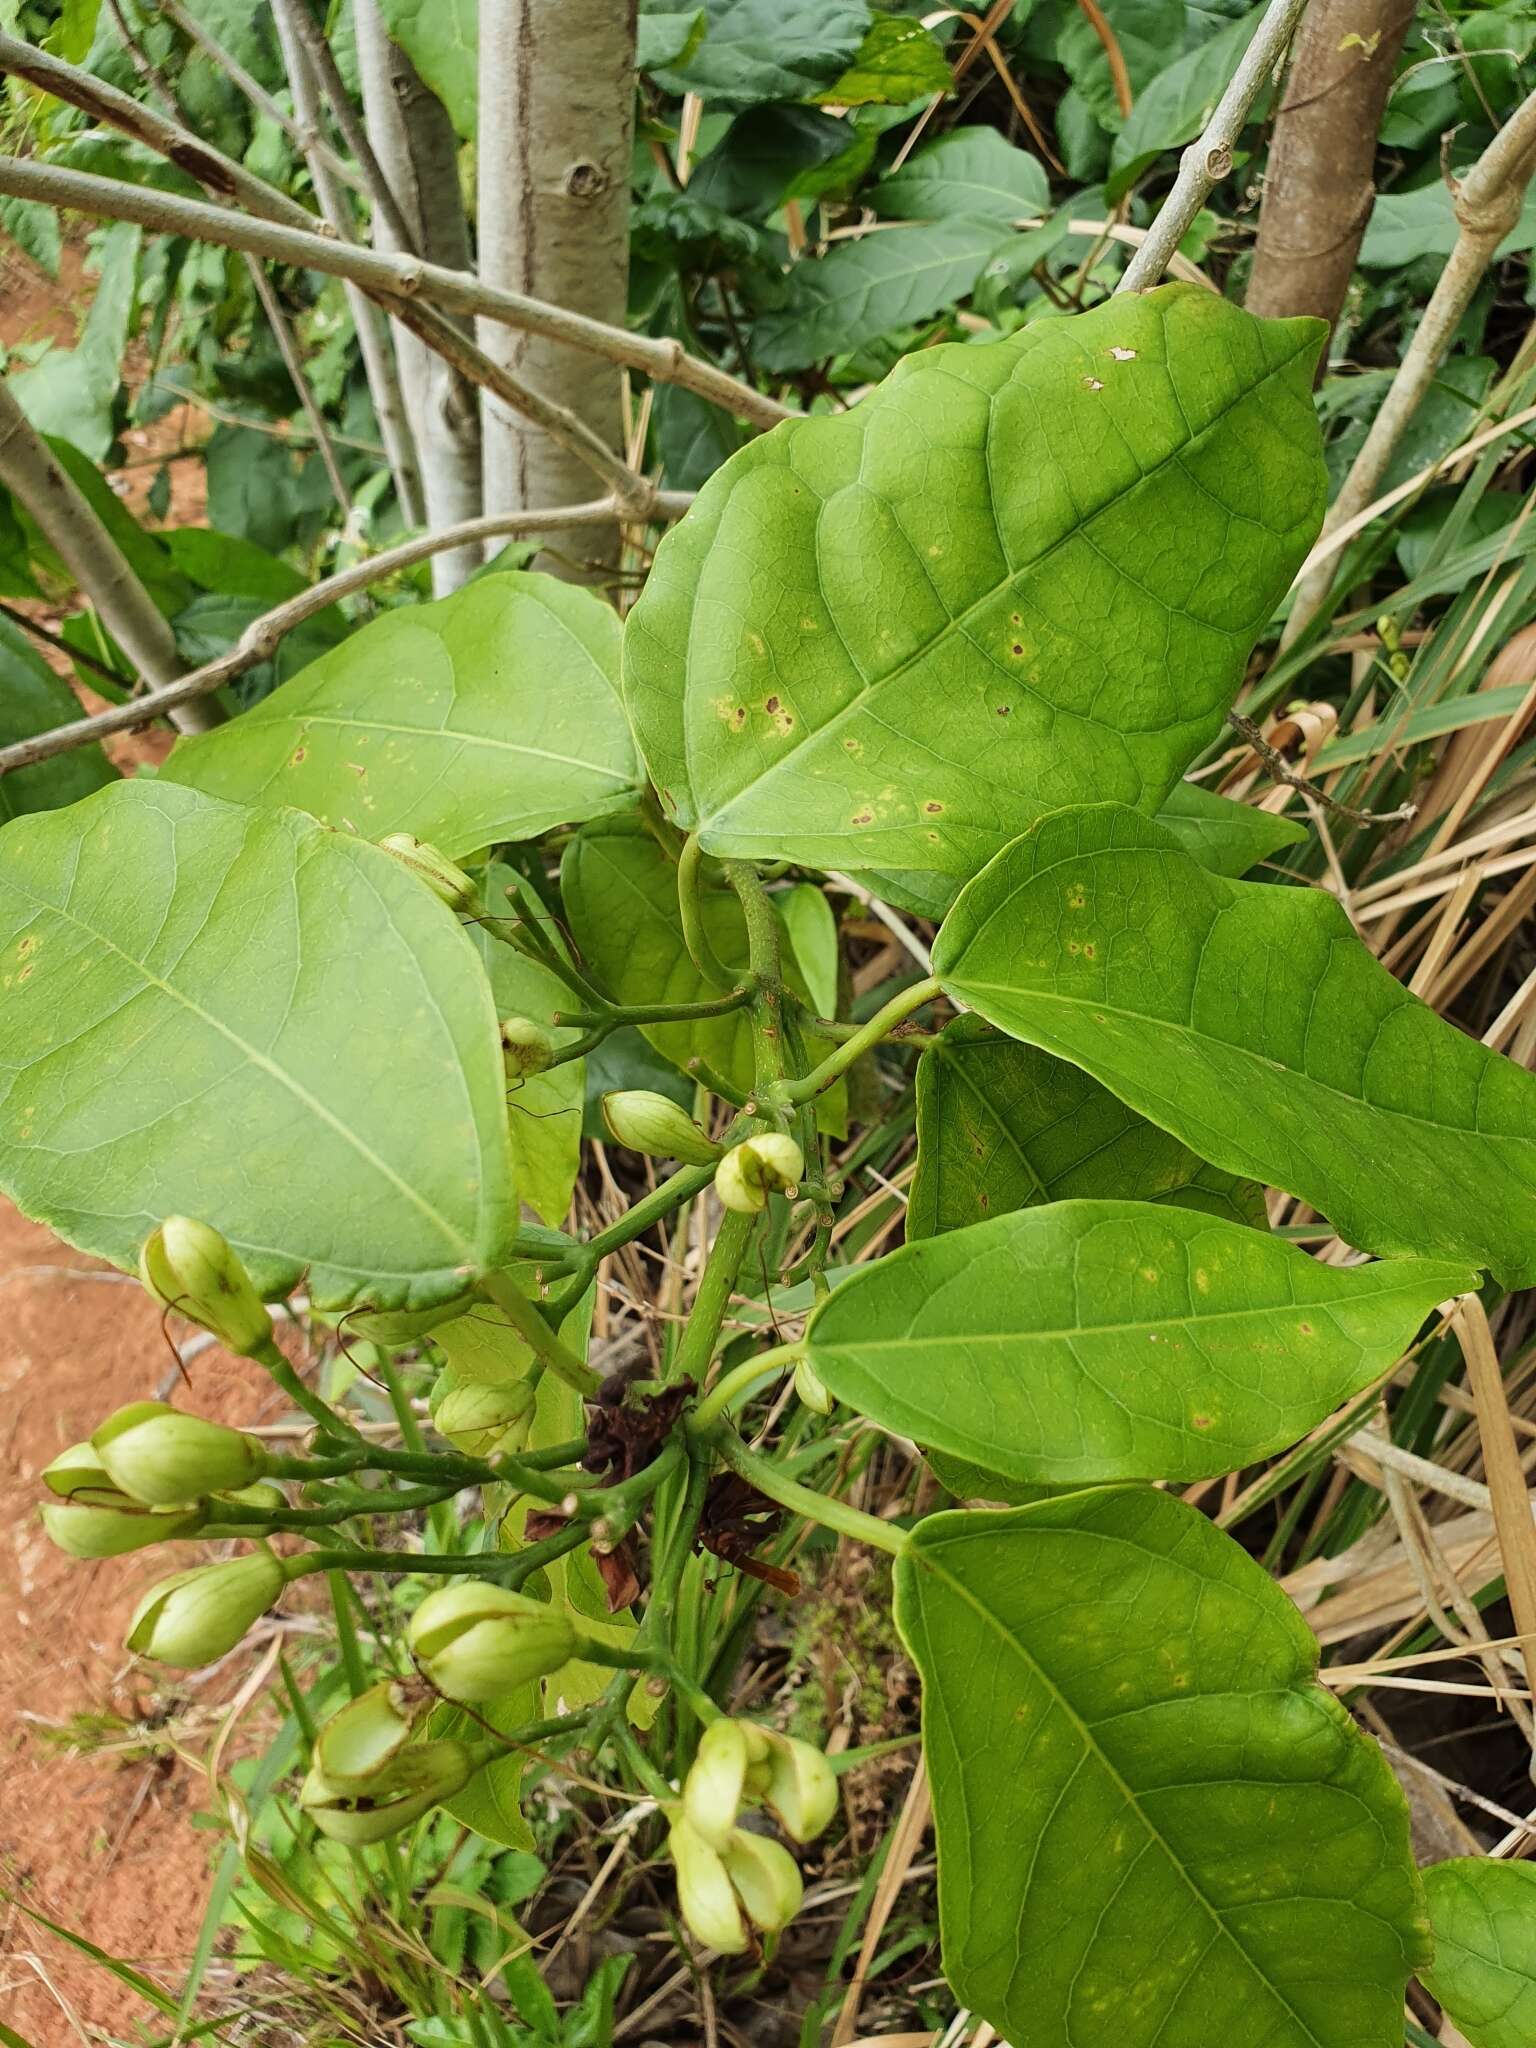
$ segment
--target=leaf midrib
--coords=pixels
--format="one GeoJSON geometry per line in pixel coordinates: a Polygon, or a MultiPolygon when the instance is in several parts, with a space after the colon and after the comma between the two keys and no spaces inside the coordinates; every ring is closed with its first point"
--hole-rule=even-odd
{"type": "MultiPolygon", "coordinates": [[[[1219,1933],[1232,1947],[1261,1986],[1271,1994],[1316,2048],[1330,2048],[1305,2020],[1227,1924],[1224,1917],[1195,1882],[1179,1855],[1145,1811],[1138,1795],[1096,1739],[1095,1731],[1019,1638],[964,1583],[936,1562],[929,1548],[913,1544],[906,1553],[916,1571],[929,1570],[978,1617],[1028,1667],[1078,1731],[1083,1742],[1124,1797],[1151,1841],[1155,1842],[1219,1933]]],[[[1285,1691],[1293,1693],[1301,1689],[1292,1684],[1285,1691]]]]}
{"type": "Polygon", "coordinates": [[[348,718],[336,714],[286,711],[269,719],[256,721],[256,729],[269,731],[284,724],[307,729],[318,726],[406,737],[414,741],[435,740],[452,743],[460,748],[475,748],[539,759],[601,775],[621,785],[632,783],[635,775],[601,766],[596,762],[513,741],[499,739],[479,733],[462,733],[446,727],[415,726],[366,718],[348,718]]]}

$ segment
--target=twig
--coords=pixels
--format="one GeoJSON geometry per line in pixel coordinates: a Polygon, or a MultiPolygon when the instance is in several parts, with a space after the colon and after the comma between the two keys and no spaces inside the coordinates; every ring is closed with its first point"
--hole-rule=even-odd
{"type": "Polygon", "coordinates": [[[310,429],[333,496],[346,521],[351,519],[352,498],[342,475],[325,419],[314,397],[300,353],[277,295],[261,263],[249,254],[243,260],[310,429]]]}
{"type": "MultiPolygon", "coordinates": [[[[1421,403],[1501,242],[1518,223],[1527,187],[1536,169],[1536,95],[1534,91],[1523,101],[1465,176],[1452,184],[1454,210],[1459,229],[1457,241],[1382,404],[1324,522],[1325,539],[1352,524],[1374,496],[1406,428],[1421,403]]],[[[1332,580],[1319,563],[1300,579],[1281,642],[1282,651],[1306,629],[1325,601],[1332,580]]]]}
{"type": "Polygon", "coordinates": [[[330,43],[312,14],[308,0],[273,0],[274,12],[282,17],[304,48],[337,127],[358,165],[366,190],[385,219],[393,235],[403,249],[419,254],[419,245],[401,205],[384,172],[338,68],[330,43]]]}
{"type": "MultiPolygon", "coordinates": [[[[442,550],[477,540],[550,530],[572,525],[598,525],[629,516],[616,499],[606,498],[578,506],[487,515],[410,540],[323,579],[250,624],[232,649],[166,687],[151,691],[131,702],[0,749],[0,775],[88,744],[108,733],[135,729],[218,687],[268,657],[287,633],[331,604],[442,550]]],[[[658,493],[657,518],[679,518],[692,501],[691,493],[658,493]]]]}
{"type": "Polygon", "coordinates": [[[116,689],[124,688],[129,680],[109,665],[84,649],[73,645],[61,635],[57,634],[10,603],[0,601],[0,616],[9,620],[21,630],[103,679],[116,689]]]}
{"type": "Polygon", "coordinates": [[[1272,0],[1268,10],[1201,136],[1183,152],[1177,177],[1145,240],[1127,267],[1116,290],[1146,290],[1157,283],[1213,187],[1231,172],[1234,149],[1262,84],[1281,60],[1308,0],[1272,0]]]}
{"type": "Polygon", "coordinates": [[[1333,796],[1291,767],[1282,754],[1267,740],[1256,722],[1234,710],[1227,713],[1227,722],[1251,747],[1272,779],[1304,794],[1326,809],[1357,824],[1366,825],[1406,822],[1416,816],[1416,807],[1408,803],[1391,812],[1376,812],[1354,807],[1333,796]]]}

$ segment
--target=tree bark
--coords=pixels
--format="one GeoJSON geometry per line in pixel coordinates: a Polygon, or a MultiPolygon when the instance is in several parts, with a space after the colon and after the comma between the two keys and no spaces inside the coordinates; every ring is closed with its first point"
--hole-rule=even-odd
{"type": "Polygon", "coordinates": [[[1397,59],[1414,15],[1414,0],[1312,0],[1301,22],[1284,99],[1278,111],[1270,150],[1252,271],[1245,299],[1247,310],[1265,316],[1311,315],[1337,323],[1375,196],[1374,167],[1378,135],[1397,59]]]}
{"type": "MultiPolygon", "coordinates": [[[[626,319],[636,0],[480,0],[480,138],[477,171],[480,273],[485,282],[537,295],[563,307],[622,326],[626,319]]],[[[483,318],[478,329],[481,348],[542,394],[567,406],[616,452],[622,445],[621,378],[616,364],[483,318]]],[[[483,398],[485,507],[490,512],[542,508],[579,500],[590,482],[578,460],[488,393],[483,398]]],[[[577,579],[599,574],[617,561],[617,532],[596,543],[590,530],[555,534],[540,566],[577,579]]]]}
{"type": "MultiPolygon", "coordinates": [[[[373,145],[384,174],[412,230],[417,249],[428,261],[467,273],[470,267],[468,233],[459,181],[456,138],[445,109],[421,79],[403,51],[390,40],[376,0],[356,0],[356,23],[365,112],[373,145]]],[[[482,512],[479,396],[473,384],[397,323],[394,330],[402,385],[420,465],[428,523],[435,527],[458,523],[482,512]]],[[[484,558],[479,543],[438,555],[433,562],[433,591],[441,596],[459,587],[484,558]]],[[[373,226],[375,245],[390,253],[399,248],[387,222],[376,215],[373,226]]],[[[584,474],[582,496],[591,487],[584,474]]]]}
{"type": "MultiPolygon", "coordinates": [[[[170,685],[186,671],[171,629],[94,511],[27,417],[4,380],[0,378],[0,481],[23,505],[98,614],[105,628],[152,690],[170,685]]],[[[179,730],[197,733],[221,721],[222,715],[211,700],[186,703],[171,714],[179,730]]]]}

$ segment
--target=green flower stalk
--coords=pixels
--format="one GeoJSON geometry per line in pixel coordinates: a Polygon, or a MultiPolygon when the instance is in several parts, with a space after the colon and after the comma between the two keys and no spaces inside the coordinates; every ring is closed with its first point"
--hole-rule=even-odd
{"type": "Polygon", "coordinates": [[[685,1165],[712,1166],[722,1157],[723,1148],[708,1138],[699,1125],[671,1098],[651,1090],[628,1090],[607,1093],[601,1099],[602,1116],[609,1131],[618,1144],[656,1159],[674,1159],[685,1165]]]}
{"type": "Polygon", "coordinates": [[[301,1789],[298,1802],[323,1834],[351,1848],[377,1843],[414,1823],[437,1805],[461,1791],[494,1750],[494,1745],[471,1745],[447,1738],[405,1748],[365,1786],[356,1784],[343,1788],[328,1781],[319,1765],[312,1766],[301,1789]]]}
{"type": "Polygon", "coordinates": [[[745,1140],[726,1153],[715,1170],[714,1184],[720,1200],[728,1210],[751,1215],[764,1209],[770,1192],[795,1193],[805,1166],[800,1145],[783,1133],[765,1132],[745,1140]]]}
{"type": "Polygon", "coordinates": [[[431,1592],[412,1615],[407,1638],[417,1665],[436,1691],[448,1699],[474,1704],[498,1700],[533,1680],[549,1675],[570,1660],[577,1647],[577,1634],[565,1614],[546,1603],[483,1581],[465,1579],[431,1592]]]}
{"type": "Polygon", "coordinates": [[[259,1441],[232,1428],[189,1415],[160,1402],[138,1402],[118,1410],[94,1431],[90,1444],[112,1484],[132,1498],[152,1506],[170,1506],[195,1501],[212,1493],[233,1491],[258,1479],[267,1467],[267,1454],[259,1441]]]}
{"type": "Polygon", "coordinates": [[[157,1301],[200,1324],[236,1355],[255,1356],[272,1342],[272,1321],[237,1254],[221,1234],[206,1223],[172,1215],[143,1243],[138,1270],[142,1284],[157,1301]]]}
{"type": "Polygon", "coordinates": [[[177,1668],[188,1669],[214,1662],[236,1647],[255,1622],[276,1603],[289,1576],[282,1561],[264,1546],[234,1560],[193,1568],[156,1583],[145,1595],[132,1615],[125,1646],[132,1652],[177,1668]]]}
{"type": "Polygon", "coordinates": [[[377,842],[381,849],[392,855],[453,911],[478,915],[483,908],[478,889],[467,873],[452,862],[435,847],[411,834],[395,832],[377,842]]]}

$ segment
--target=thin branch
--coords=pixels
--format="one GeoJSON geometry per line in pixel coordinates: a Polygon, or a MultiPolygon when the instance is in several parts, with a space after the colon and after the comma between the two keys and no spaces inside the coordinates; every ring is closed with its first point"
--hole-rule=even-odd
{"type": "Polygon", "coordinates": [[[131,219],[155,232],[183,235],[351,279],[400,312],[402,304],[424,297],[445,310],[486,316],[617,361],[659,382],[677,384],[763,429],[791,416],[785,407],[683,349],[678,341],[641,335],[414,258],[343,246],[317,229],[315,216],[154,109],[16,38],[0,34],[0,74],[11,74],[124,131],[176,164],[212,192],[236,200],[255,218],[249,221],[215,207],[112,180],[12,158],[3,158],[4,192],[104,218],[131,219]]]}
{"type": "MultiPolygon", "coordinates": [[[[46,760],[115,732],[136,729],[219,687],[269,657],[286,634],[326,607],[441,551],[471,542],[623,520],[633,515],[616,498],[607,498],[576,506],[487,515],[409,540],[318,582],[250,624],[232,649],[191,673],[123,705],[0,749],[0,775],[46,760]]],[[[681,517],[693,501],[691,492],[658,492],[654,517],[669,520],[681,517]]]]}
{"type": "Polygon", "coordinates": [[[1146,290],[1158,283],[1182,240],[1215,185],[1230,173],[1236,144],[1262,86],[1283,57],[1308,0],[1273,0],[1201,136],[1183,152],[1177,177],[1148,234],[1120,280],[1117,291],[1146,290]]]}
{"type": "Polygon", "coordinates": [[[303,45],[338,129],[355,159],[369,193],[400,247],[418,255],[422,251],[398,198],[386,176],[338,68],[330,43],[311,12],[308,0],[273,0],[274,12],[289,24],[293,33],[303,45]]]}
{"type": "Polygon", "coordinates": [[[253,286],[309,426],[333,496],[345,520],[350,520],[352,509],[351,497],[342,474],[325,420],[314,397],[301,357],[285,314],[262,264],[249,254],[244,259],[253,286]]]}
{"type": "MultiPolygon", "coordinates": [[[[1522,102],[1470,170],[1451,186],[1459,236],[1384,400],[1323,524],[1325,538],[1347,525],[1372,501],[1406,428],[1432,384],[1475,293],[1502,242],[1519,221],[1527,188],[1536,170],[1536,95],[1534,91],[1522,102]]],[[[1318,567],[1300,581],[1280,646],[1285,649],[1305,630],[1326,599],[1333,575],[1318,567]]]]}
{"type": "Polygon", "coordinates": [[[1235,711],[1228,711],[1227,722],[1251,747],[1272,779],[1311,798],[1327,810],[1355,824],[1369,825],[1405,822],[1416,816],[1416,806],[1407,804],[1389,812],[1376,812],[1354,807],[1331,795],[1304,775],[1292,768],[1283,755],[1266,738],[1256,722],[1235,711]]]}

